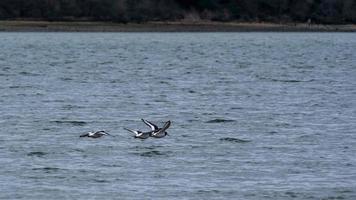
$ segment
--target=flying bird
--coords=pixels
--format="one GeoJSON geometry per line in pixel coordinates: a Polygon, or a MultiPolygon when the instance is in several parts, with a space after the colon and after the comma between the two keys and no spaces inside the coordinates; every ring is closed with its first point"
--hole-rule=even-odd
{"type": "Polygon", "coordinates": [[[102,131],[92,132],[91,131],[85,134],[81,135],[80,136],[80,137],[84,137],[97,138],[101,137],[105,135],[111,135],[105,131],[101,130],[102,131]]]}
{"type": "Polygon", "coordinates": [[[171,124],[171,121],[167,121],[162,128],[158,128],[158,126],[154,124],[153,123],[143,119],[141,119],[145,124],[151,128],[151,131],[150,136],[156,138],[160,138],[164,137],[169,134],[165,131],[170,127],[171,124]]]}
{"type": "Polygon", "coordinates": [[[129,129],[127,128],[123,128],[126,130],[130,132],[135,134],[134,138],[135,136],[135,138],[144,139],[148,139],[146,138],[150,137],[150,135],[152,131],[148,132],[144,132],[136,130],[129,129]]]}

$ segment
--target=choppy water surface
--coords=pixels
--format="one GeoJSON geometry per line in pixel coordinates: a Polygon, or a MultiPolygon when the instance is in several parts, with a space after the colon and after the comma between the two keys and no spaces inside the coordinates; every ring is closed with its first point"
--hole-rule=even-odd
{"type": "Polygon", "coordinates": [[[0,33],[0,102],[1,108],[0,123],[1,127],[0,148],[0,199],[348,199],[356,199],[356,36],[352,34],[325,33],[162,33],[0,33]],[[139,119],[144,118],[162,125],[165,120],[172,120],[169,136],[159,139],[136,140],[122,127],[148,129],[139,119]],[[97,139],[78,138],[83,132],[104,129],[116,136],[97,139]]]}

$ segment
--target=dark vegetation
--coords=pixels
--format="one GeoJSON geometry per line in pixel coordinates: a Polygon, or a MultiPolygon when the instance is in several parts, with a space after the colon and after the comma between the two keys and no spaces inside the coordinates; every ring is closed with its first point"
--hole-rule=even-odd
{"type": "Polygon", "coordinates": [[[181,20],[192,21],[208,20],[215,21],[259,22],[289,23],[310,21],[314,23],[335,24],[356,23],[356,0],[0,0],[0,19],[5,20],[18,19],[60,21],[111,21],[124,23],[129,22],[164,21],[177,21],[181,20]]]}

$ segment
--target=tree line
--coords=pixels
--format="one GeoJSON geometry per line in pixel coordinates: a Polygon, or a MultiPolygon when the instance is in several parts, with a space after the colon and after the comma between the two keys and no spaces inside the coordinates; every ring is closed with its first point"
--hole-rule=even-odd
{"type": "Polygon", "coordinates": [[[111,21],[124,23],[131,22],[135,22],[139,23],[149,21],[177,21],[181,20],[192,21],[208,20],[215,21],[261,22],[290,23],[312,21],[310,22],[329,24],[356,23],[356,0],[0,0],[0,19],[4,20],[13,19],[45,20],[54,21],[111,21]]]}

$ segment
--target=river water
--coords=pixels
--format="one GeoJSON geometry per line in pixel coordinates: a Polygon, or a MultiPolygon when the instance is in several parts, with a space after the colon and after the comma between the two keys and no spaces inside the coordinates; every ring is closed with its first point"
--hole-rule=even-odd
{"type": "Polygon", "coordinates": [[[1,128],[0,147],[0,199],[348,199],[356,199],[356,34],[338,33],[0,33],[0,124],[1,128]],[[173,122],[168,130],[169,136],[159,139],[150,138],[146,140],[135,139],[124,127],[147,131],[148,127],[141,122],[141,117],[161,126],[167,119],[173,122]],[[79,138],[79,134],[103,129],[115,136],[96,139],[79,138]]]}

